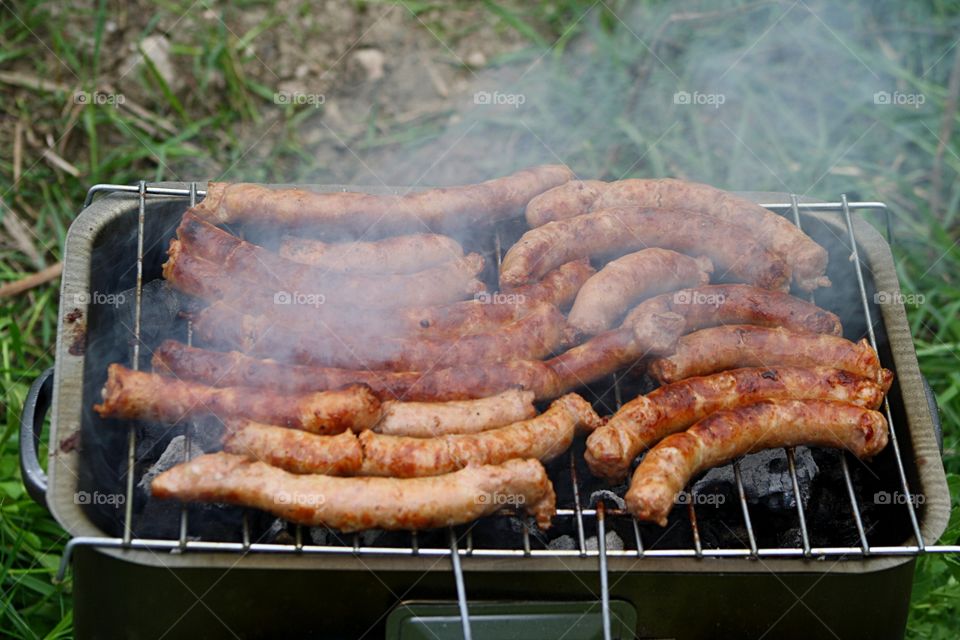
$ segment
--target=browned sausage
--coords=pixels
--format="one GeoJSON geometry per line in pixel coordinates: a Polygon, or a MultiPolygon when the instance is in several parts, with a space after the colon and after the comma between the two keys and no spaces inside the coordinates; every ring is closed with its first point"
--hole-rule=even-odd
{"type": "Polygon", "coordinates": [[[637,469],[625,498],[628,510],[638,519],[666,525],[668,515],[679,492],[700,472],[718,466],[745,454],[771,448],[808,445],[846,449],[860,458],[870,458],[883,449],[888,441],[887,423],[881,413],[841,402],[814,400],[793,400],[789,401],[765,401],[731,410],[716,413],[696,423],[686,431],[669,436],[649,451],[637,469]]]}
{"type": "Polygon", "coordinates": [[[565,262],[587,256],[617,256],[649,247],[662,247],[690,255],[705,255],[713,262],[717,278],[738,280],[764,288],[783,289],[789,284],[790,267],[780,256],[768,250],[750,237],[750,231],[716,218],[679,209],[654,209],[638,207],[626,207],[599,211],[549,223],[526,232],[508,251],[501,264],[500,286],[523,284],[537,279],[551,269],[565,262]]]}
{"type": "Polygon", "coordinates": [[[551,460],[564,452],[570,447],[577,429],[594,429],[602,422],[587,401],[575,394],[568,394],[554,401],[548,410],[534,418],[478,433],[447,435],[431,438],[418,438],[382,435],[374,433],[365,434],[359,438],[363,451],[362,475],[405,477],[435,475],[451,472],[470,465],[497,464],[514,458],[535,458],[544,461],[551,460]]]}
{"type": "Polygon", "coordinates": [[[327,269],[303,264],[282,257],[262,247],[242,240],[210,224],[187,210],[177,231],[182,253],[195,254],[218,265],[223,275],[256,283],[259,288],[277,296],[280,304],[296,303],[298,296],[309,297],[322,305],[374,307],[423,306],[452,302],[483,291],[486,287],[475,277],[483,270],[484,260],[479,254],[472,254],[443,265],[408,274],[349,275],[332,273],[327,269]]]}
{"type": "Polygon", "coordinates": [[[746,285],[711,285],[681,290],[652,298],[639,305],[626,316],[625,324],[631,324],[639,317],[655,313],[673,312],[683,316],[685,321],[685,332],[689,333],[700,329],[719,325],[748,324],[771,327],[782,327],[791,331],[821,333],[838,336],[842,334],[842,326],[838,316],[811,303],[782,292],[772,291],[746,285]]]}
{"type": "Polygon", "coordinates": [[[552,485],[541,463],[535,460],[511,460],[499,465],[472,466],[450,474],[425,478],[341,478],[316,474],[297,475],[245,457],[222,452],[202,456],[174,467],[156,477],[151,484],[151,492],[156,498],[233,504],[261,509],[292,522],[312,526],[327,526],[347,532],[369,529],[402,530],[419,530],[466,523],[499,510],[506,504],[521,506],[535,517],[541,529],[548,529],[555,511],[555,496],[552,485]]]}
{"type": "Polygon", "coordinates": [[[660,383],[670,383],[690,377],[706,375],[724,370],[745,367],[795,366],[801,367],[828,366],[844,370],[874,380],[880,380],[880,366],[878,356],[866,340],[854,343],[836,336],[821,334],[799,333],[780,328],[771,328],[748,325],[730,325],[699,330],[679,339],[675,354],[653,361],[648,370],[660,383]]]}
{"type": "Polygon", "coordinates": [[[285,324],[267,316],[248,316],[222,303],[216,303],[192,315],[195,340],[199,343],[221,349],[236,349],[255,356],[272,358],[293,363],[360,369],[384,369],[396,371],[425,371],[435,367],[447,367],[470,363],[505,361],[515,359],[540,359],[550,354],[562,344],[568,332],[566,320],[556,307],[548,304],[539,305],[518,320],[492,332],[462,336],[431,338],[383,338],[373,335],[356,335],[322,327],[312,330],[290,324],[285,324]]]}
{"type": "Polygon", "coordinates": [[[436,368],[421,372],[396,372],[380,370],[357,370],[315,367],[281,363],[274,360],[260,360],[238,352],[220,352],[191,347],[168,339],[154,351],[152,362],[154,370],[216,386],[230,386],[269,389],[274,393],[293,394],[334,389],[353,383],[369,385],[380,398],[414,401],[443,401],[486,397],[513,388],[533,390],[538,400],[550,399],[561,393],[556,374],[546,363],[538,361],[514,360],[497,363],[468,364],[447,368],[436,368]]]}
{"type": "Polygon", "coordinates": [[[360,443],[353,432],[345,431],[336,435],[319,435],[299,430],[245,420],[226,420],[226,430],[223,441],[224,450],[230,453],[241,455],[296,473],[313,473],[342,476],[356,475],[361,468],[363,459],[360,443]]]}
{"type": "Polygon", "coordinates": [[[409,402],[387,401],[382,404],[382,417],[373,429],[379,434],[420,438],[427,438],[444,435],[476,433],[534,417],[537,410],[533,407],[534,392],[512,389],[486,398],[444,402],[409,402]]]}
{"type": "Polygon", "coordinates": [[[447,236],[432,234],[415,234],[387,238],[376,241],[329,243],[314,239],[288,236],[283,239],[279,248],[280,256],[297,262],[323,268],[336,273],[409,274],[431,267],[438,266],[463,257],[463,249],[457,241],[447,236]]]}
{"type": "Polygon", "coordinates": [[[622,406],[607,424],[594,431],[588,438],[585,458],[593,474],[617,482],[626,475],[633,460],[640,454],[668,435],[681,431],[712,413],[771,399],[816,399],[840,401],[873,409],[879,406],[892,381],[892,373],[884,369],[884,384],[837,369],[825,368],[774,367],[738,369],[703,377],[690,378],[661,387],[644,396],[639,396],[622,406]]]}
{"type": "Polygon", "coordinates": [[[613,327],[629,308],[644,298],[686,287],[708,284],[713,267],[708,258],[692,258],[667,249],[651,248],[626,255],[609,263],[583,285],[569,314],[568,320],[571,325],[587,335],[595,335],[613,327]]]}
{"type": "Polygon", "coordinates": [[[268,291],[249,281],[224,274],[220,266],[213,262],[182,251],[182,244],[173,238],[163,270],[164,276],[177,290],[210,303],[221,301],[233,308],[244,309],[246,313],[269,316],[287,324],[297,324],[310,330],[333,331],[341,335],[371,333],[380,336],[407,336],[438,337],[489,332],[522,317],[542,302],[564,307],[572,302],[580,287],[594,272],[586,259],[567,263],[548,273],[538,282],[499,294],[478,294],[474,300],[424,307],[396,307],[387,311],[348,305],[324,304],[278,304],[275,292],[268,291]]]}
{"type": "Polygon", "coordinates": [[[212,414],[222,418],[238,417],[325,434],[335,434],[348,429],[359,430],[371,428],[380,418],[380,402],[367,386],[355,385],[341,390],[289,395],[257,392],[248,388],[227,387],[217,388],[151,373],[130,370],[118,363],[108,366],[108,378],[103,390],[103,402],[92,407],[103,417],[173,423],[198,415],[212,414]]]}
{"type": "Polygon", "coordinates": [[[784,218],[746,199],[708,185],[673,179],[646,180],[630,179],[609,183],[594,181],[572,181],[537,196],[528,204],[526,215],[530,227],[538,227],[549,222],[604,209],[627,206],[652,207],[667,209],[681,208],[717,217],[727,222],[749,229],[752,236],[764,246],[782,256],[791,268],[795,282],[801,290],[808,291],[831,284],[825,274],[828,260],[827,252],[808,236],[784,218]]]}
{"type": "Polygon", "coordinates": [[[353,192],[333,192],[321,193],[300,189],[279,189],[253,184],[209,183],[205,199],[196,207],[197,214],[218,223],[257,222],[285,226],[315,225],[324,229],[380,236],[429,230],[440,233],[491,223],[520,214],[531,198],[572,178],[572,172],[564,166],[546,165],[519,171],[504,177],[473,185],[432,189],[400,195],[375,195],[353,192]]]}
{"type": "Polygon", "coordinates": [[[647,357],[672,352],[685,324],[682,317],[673,313],[652,313],[634,319],[634,327],[624,326],[602,333],[575,347],[547,361],[547,363],[557,376],[557,394],[594,382],[623,368],[631,368],[647,357]]]}

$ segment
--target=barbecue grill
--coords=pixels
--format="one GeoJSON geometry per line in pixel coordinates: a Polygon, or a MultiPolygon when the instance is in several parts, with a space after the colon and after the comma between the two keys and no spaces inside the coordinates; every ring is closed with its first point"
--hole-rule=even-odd
{"type": "MultiPolygon", "coordinates": [[[[149,498],[140,481],[179,435],[180,457],[205,446],[206,427],[190,423],[157,433],[135,423],[120,429],[92,413],[109,361],[145,368],[152,348],[167,336],[189,340],[189,324],[161,311],[174,305],[157,286],[166,247],[186,207],[205,194],[195,184],[140,184],[91,187],[84,208],[69,230],[65,249],[55,367],[34,382],[21,417],[21,466],[29,494],[46,506],[70,535],[57,578],[72,565],[77,637],[200,635],[367,637],[616,637],[792,636],[898,637],[905,629],[915,559],[921,553],[960,553],[960,545],[934,545],[946,527],[950,503],[938,447],[939,424],[935,402],[919,371],[888,243],[857,212],[887,213],[880,202],[808,202],[780,194],[749,194],[752,199],[791,219],[829,251],[832,288],[817,292],[816,303],[841,315],[847,339],[867,336],[896,379],[883,408],[890,425],[891,444],[869,466],[842,452],[800,449],[778,452],[768,463],[785,479],[774,506],[755,497],[771,489],[744,470],[753,456],[732,463],[727,488],[691,486],[664,529],[635,521],[618,501],[625,487],[608,489],[585,469],[582,442],[548,468],[559,498],[554,527],[544,535],[510,508],[471,524],[438,532],[341,534],[285,524],[257,511],[211,505],[162,504],[149,498]],[[35,455],[47,410],[51,412],[48,471],[44,474],[35,455]]],[[[650,385],[645,378],[624,372],[581,392],[606,414],[650,385]]],[[[494,265],[523,229],[517,221],[472,239],[494,265]]]]}

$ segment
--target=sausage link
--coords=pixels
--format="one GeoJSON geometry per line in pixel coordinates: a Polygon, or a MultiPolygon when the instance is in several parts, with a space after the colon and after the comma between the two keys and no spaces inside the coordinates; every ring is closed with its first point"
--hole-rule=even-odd
{"type": "Polygon", "coordinates": [[[818,287],[831,286],[826,274],[828,254],[822,247],[785,218],[746,199],[708,185],[673,179],[630,179],[607,183],[596,181],[571,181],[547,191],[533,199],[527,206],[526,216],[530,227],[537,227],[550,222],[609,208],[631,206],[670,209],[680,208],[715,217],[750,230],[751,235],[763,245],[783,257],[791,268],[794,281],[801,290],[810,291],[818,287]]]}
{"type": "Polygon", "coordinates": [[[536,195],[570,180],[574,175],[566,166],[544,165],[519,171],[507,176],[472,185],[431,189],[399,195],[376,195],[354,192],[320,192],[291,188],[278,189],[256,184],[209,182],[204,200],[195,208],[198,215],[217,223],[238,223],[251,222],[292,227],[311,225],[328,232],[337,231],[370,237],[421,232],[426,228],[436,233],[447,233],[479,225],[489,224],[521,214],[528,202],[536,195]]]}
{"type": "Polygon", "coordinates": [[[508,251],[501,263],[500,287],[519,285],[539,279],[543,274],[562,263],[584,257],[618,256],[649,247],[660,247],[695,256],[706,255],[713,263],[718,277],[743,282],[770,289],[785,289],[789,283],[790,267],[782,258],[751,238],[749,230],[723,221],[717,218],[679,209],[654,209],[638,207],[627,207],[599,211],[549,223],[526,232],[508,251]]]}
{"type": "Polygon", "coordinates": [[[730,325],[703,329],[679,338],[674,354],[651,362],[649,372],[661,383],[670,383],[690,377],[706,375],[728,369],[747,367],[792,366],[804,367],[827,366],[844,370],[879,382],[881,368],[877,354],[866,340],[854,343],[837,336],[794,332],[781,328],[772,328],[749,325],[730,325]]]}
{"type": "Polygon", "coordinates": [[[806,445],[846,449],[860,458],[870,458],[883,449],[888,441],[887,423],[881,413],[841,402],[814,400],[793,400],[789,401],[765,401],[731,410],[718,412],[696,423],[686,431],[668,436],[652,449],[637,468],[625,497],[627,508],[638,519],[666,526],[668,516],[680,491],[700,472],[729,462],[739,456],[765,449],[806,445]]]}
{"type": "Polygon", "coordinates": [[[420,530],[467,523],[496,511],[506,502],[519,505],[535,517],[541,529],[548,529],[556,510],[554,489],[542,464],[535,460],[511,460],[501,464],[468,467],[454,473],[426,478],[341,478],[316,474],[298,475],[244,457],[221,452],[201,456],[167,470],[152,481],[151,492],[156,498],[199,502],[226,503],[261,509],[292,522],[310,526],[326,526],[346,532],[370,529],[399,530],[420,530]]]}
{"type": "Polygon", "coordinates": [[[238,417],[325,434],[334,434],[349,429],[357,431],[370,428],[380,419],[380,402],[367,386],[355,385],[341,390],[291,395],[264,394],[245,388],[230,387],[216,388],[193,382],[186,382],[152,373],[131,370],[119,364],[111,364],[108,368],[108,378],[102,393],[102,403],[92,407],[103,417],[173,423],[195,416],[211,414],[222,418],[238,417]]]}
{"type": "Polygon", "coordinates": [[[708,284],[713,267],[708,258],[692,258],[667,249],[651,248],[626,255],[609,263],[595,275],[585,282],[578,294],[568,317],[569,324],[587,335],[595,335],[613,327],[626,310],[644,298],[686,287],[708,284]]]}
{"type": "Polygon", "coordinates": [[[838,369],[826,368],[771,367],[738,369],[707,376],[690,378],[661,387],[624,404],[610,420],[588,436],[585,458],[593,474],[613,482],[620,481],[626,475],[633,460],[666,436],[684,430],[694,423],[713,413],[755,403],[761,400],[811,399],[833,400],[873,409],[879,406],[892,381],[892,372],[884,370],[883,384],[838,369]]]}
{"type": "Polygon", "coordinates": [[[387,401],[382,404],[382,417],[374,428],[378,434],[418,438],[428,438],[445,435],[474,433],[484,431],[534,417],[537,410],[533,407],[534,392],[512,389],[487,398],[445,402],[409,402],[387,401]]]}

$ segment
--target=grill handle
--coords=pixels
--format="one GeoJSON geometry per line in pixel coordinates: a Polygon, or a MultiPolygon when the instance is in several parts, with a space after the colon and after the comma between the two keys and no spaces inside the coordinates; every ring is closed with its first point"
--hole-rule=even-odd
{"type": "Polygon", "coordinates": [[[54,369],[51,367],[44,371],[32,384],[26,397],[20,421],[20,465],[22,479],[28,494],[41,506],[46,507],[47,476],[38,459],[38,452],[44,419],[51,404],[53,385],[53,377],[54,369]]]}

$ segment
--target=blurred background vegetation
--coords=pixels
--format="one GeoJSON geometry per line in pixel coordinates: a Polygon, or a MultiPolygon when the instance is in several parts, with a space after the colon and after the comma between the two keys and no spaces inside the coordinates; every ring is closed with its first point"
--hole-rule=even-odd
{"type": "MultiPolygon", "coordinates": [[[[70,585],[51,584],[65,534],[23,491],[16,462],[17,419],[29,382],[51,363],[56,331],[58,268],[66,229],[81,207],[86,189],[97,182],[212,179],[357,184],[449,184],[488,178],[537,162],[566,162],[583,178],[677,176],[736,190],[792,192],[812,197],[877,199],[889,203],[894,216],[895,250],[903,290],[924,300],[907,308],[921,365],[939,399],[945,430],[945,461],[950,474],[960,473],[960,356],[960,267],[958,101],[960,90],[960,3],[940,0],[833,2],[823,0],[706,2],[547,1],[349,2],[166,0],[158,3],[89,1],[69,3],[0,0],[0,382],[4,415],[0,455],[0,637],[67,637],[71,626],[70,585]]],[[[958,559],[937,557],[919,561],[909,631],[911,637],[954,638],[960,635],[958,559]]],[[[951,489],[956,501],[960,482],[951,474],[951,489]]]]}

